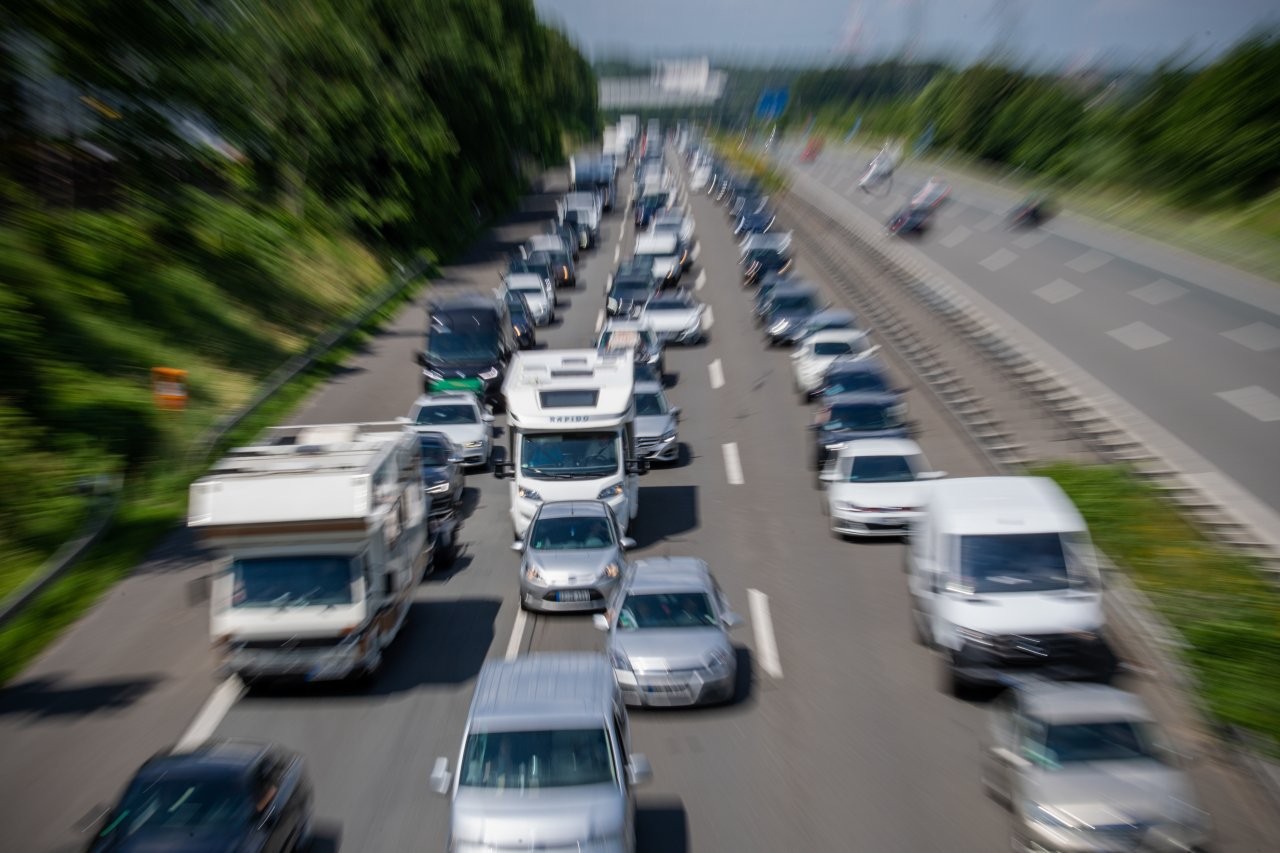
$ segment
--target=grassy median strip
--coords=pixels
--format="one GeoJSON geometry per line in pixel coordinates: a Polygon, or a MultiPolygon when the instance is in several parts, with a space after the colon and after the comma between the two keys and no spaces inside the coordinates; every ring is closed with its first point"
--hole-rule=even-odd
{"type": "Polygon", "coordinates": [[[1210,542],[1155,490],[1122,467],[1057,463],[1036,468],[1033,472],[1053,478],[1069,494],[1087,520],[1097,545],[1125,570],[1187,644],[1185,655],[1201,686],[1204,700],[1222,723],[1242,727],[1280,744],[1280,597],[1255,564],[1210,542]]]}
{"type": "Polygon", "coordinates": [[[755,178],[766,193],[775,194],[783,192],[787,186],[785,178],[771,166],[767,158],[755,152],[750,145],[740,146],[740,139],[721,135],[713,138],[713,143],[719,154],[735,171],[755,178]]]}
{"type": "MultiPolygon", "coordinates": [[[[0,631],[0,686],[21,673],[31,660],[98,601],[111,588],[141,564],[163,538],[184,520],[188,484],[207,468],[207,460],[190,460],[162,472],[154,469],[127,484],[110,527],[99,542],[0,631]]],[[[316,387],[324,382],[389,319],[421,289],[411,285],[308,369],[285,386],[222,440],[221,448],[246,443],[262,429],[281,420],[316,387]]]]}

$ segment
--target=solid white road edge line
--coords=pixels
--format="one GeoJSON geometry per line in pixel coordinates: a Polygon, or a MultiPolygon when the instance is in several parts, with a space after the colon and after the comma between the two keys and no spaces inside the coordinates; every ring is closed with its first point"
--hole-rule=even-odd
{"type": "Polygon", "coordinates": [[[517,612],[510,639],[506,650],[505,659],[508,661],[513,660],[518,656],[520,647],[523,637],[524,630],[527,619],[527,612],[521,607],[517,612]]]}
{"type": "Polygon", "coordinates": [[[706,277],[705,270],[701,270],[695,280],[695,290],[702,290],[706,282],[706,277]]]}
{"type": "Polygon", "coordinates": [[[606,312],[604,308],[600,309],[596,320],[595,329],[595,333],[598,335],[604,326],[606,316],[606,312]]]}
{"type": "Polygon", "coordinates": [[[618,262],[620,255],[620,243],[615,246],[615,250],[613,254],[613,261],[615,264],[618,262]]]}
{"type": "Polygon", "coordinates": [[[756,650],[758,662],[761,668],[772,677],[776,679],[782,678],[782,670],[771,616],[768,596],[756,589],[748,589],[749,609],[756,641],[756,650]]]}
{"type": "Polygon", "coordinates": [[[730,485],[742,485],[744,481],[737,443],[731,442],[722,445],[727,480],[730,485]]]}
{"type": "Polygon", "coordinates": [[[692,260],[696,261],[699,258],[701,245],[700,241],[696,242],[691,254],[692,260]]]}
{"type": "Polygon", "coordinates": [[[216,687],[177,744],[174,750],[187,750],[201,745],[213,734],[219,724],[245,691],[245,686],[238,676],[230,676],[216,687]]]}
{"type": "Polygon", "coordinates": [[[723,387],[725,382],[722,365],[720,359],[714,359],[708,366],[711,388],[716,389],[723,387]]]}

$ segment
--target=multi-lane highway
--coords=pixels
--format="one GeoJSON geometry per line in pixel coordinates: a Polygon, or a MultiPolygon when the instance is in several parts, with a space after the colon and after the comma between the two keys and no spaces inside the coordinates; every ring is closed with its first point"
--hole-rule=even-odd
{"type": "MultiPolygon", "coordinates": [[[[990,851],[1008,849],[1008,824],[998,807],[983,796],[977,770],[984,708],[942,694],[937,661],[910,637],[900,544],[851,544],[831,538],[806,461],[808,411],[796,402],[786,352],[766,349],[749,319],[749,299],[739,284],[736,250],[720,209],[696,194],[690,202],[700,241],[698,261],[686,279],[715,317],[707,344],[668,353],[671,401],[683,408],[681,464],[653,469],[642,481],[637,555],[692,554],[708,560],[735,609],[748,617],[737,636],[744,665],[739,701],[723,708],[634,713],[634,745],[652,760],[655,780],[639,794],[641,850],[990,851]]],[[[46,850],[76,841],[68,827],[95,802],[108,798],[145,755],[179,739],[195,721],[195,734],[273,740],[306,754],[315,780],[320,848],[360,851],[444,850],[448,802],[430,795],[427,781],[435,756],[456,754],[474,678],[483,660],[536,651],[603,647],[587,616],[520,616],[508,515],[508,483],[475,473],[467,478],[466,553],[450,571],[426,579],[385,670],[368,691],[333,687],[263,690],[240,696],[233,685],[214,692],[205,609],[185,600],[186,583],[201,572],[201,557],[177,534],[165,554],[125,584],[0,697],[0,832],[5,850],[46,850]]],[[[410,307],[296,414],[295,422],[378,420],[404,414],[421,386],[411,355],[419,345],[426,314],[420,303],[410,307]]],[[[604,302],[604,277],[633,239],[623,214],[609,217],[600,248],[585,258],[559,325],[538,332],[543,346],[588,345],[604,302]]],[[[501,266],[495,254],[543,227],[554,197],[539,195],[470,263],[451,268],[432,290],[496,287],[501,266]]],[[[986,473],[982,463],[926,394],[911,391],[908,404],[932,464],[959,476],[986,473]]],[[[1265,850],[1245,818],[1253,804],[1215,775],[1200,778],[1209,808],[1229,820],[1221,850],[1265,850]]]]}
{"type": "MultiPolygon", "coordinates": [[[[954,191],[923,238],[910,241],[929,259],[956,276],[1187,447],[1165,450],[1184,470],[1226,496],[1234,495],[1236,483],[1273,512],[1280,508],[1280,456],[1273,451],[1280,427],[1280,286],[1141,237],[1071,217],[1060,217],[1032,230],[1008,231],[1003,219],[1017,198],[1004,189],[943,173],[941,177],[954,180],[954,191]]],[[[832,147],[810,165],[791,165],[799,190],[810,193],[812,183],[829,189],[883,223],[930,177],[924,165],[908,164],[896,172],[891,188],[871,194],[856,186],[872,151],[832,147]]],[[[785,149],[792,164],[795,151],[785,149]]]]}

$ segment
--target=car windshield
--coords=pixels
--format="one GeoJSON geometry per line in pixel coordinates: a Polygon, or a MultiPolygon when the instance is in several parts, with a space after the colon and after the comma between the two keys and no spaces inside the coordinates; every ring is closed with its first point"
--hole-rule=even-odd
{"type": "Polygon", "coordinates": [[[858,372],[837,373],[829,379],[824,391],[825,395],[830,396],[847,393],[864,392],[885,392],[889,390],[884,378],[878,373],[868,371],[858,372]]]}
{"type": "Polygon", "coordinates": [[[802,294],[795,295],[783,294],[772,298],[772,311],[797,312],[812,311],[814,306],[813,300],[810,296],[802,294]]]}
{"type": "Polygon", "coordinates": [[[616,298],[623,298],[635,300],[642,299],[648,294],[649,288],[645,282],[641,281],[622,281],[614,283],[613,290],[613,296],[616,298]]]}
{"type": "Polygon", "coordinates": [[[540,299],[545,299],[545,291],[543,286],[540,282],[532,281],[525,281],[521,280],[507,284],[509,289],[515,291],[526,294],[526,299],[530,296],[540,299]]]}
{"type": "Polygon", "coordinates": [[[856,483],[875,483],[906,482],[915,480],[915,473],[920,467],[918,456],[860,456],[853,459],[846,481],[856,483]]]}
{"type": "Polygon", "coordinates": [[[234,781],[204,778],[183,779],[179,774],[166,774],[157,779],[134,781],[123,796],[121,802],[99,834],[102,839],[120,839],[140,834],[145,836],[150,830],[178,830],[195,835],[208,834],[212,831],[224,832],[228,829],[246,827],[252,814],[252,807],[246,790],[234,781]]]}
{"type": "Polygon", "coordinates": [[[1068,588],[1071,579],[1062,537],[1058,532],[1043,533],[968,535],[960,536],[960,570],[966,590],[978,593],[1040,591],[1062,590],[1068,588]]]}
{"type": "Polygon", "coordinates": [[[352,585],[354,574],[350,558],[343,556],[292,556],[277,557],[240,558],[233,561],[230,568],[233,582],[231,606],[236,608],[328,606],[353,603],[352,585]]]}
{"type": "Polygon", "coordinates": [[[664,396],[657,392],[636,393],[635,398],[636,412],[637,416],[646,416],[663,415],[668,413],[668,408],[664,396]]]}
{"type": "Polygon", "coordinates": [[[852,431],[869,431],[902,428],[902,421],[893,406],[871,403],[842,404],[833,408],[822,428],[827,431],[847,430],[852,431]]]}
{"type": "Polygon", "coordinates": [[[491,330],[468,332],[435,330],[428,337],[426,347],[427,357],[438,360],[486,360],[496,358],[498,351],[498,336],[491,330]]]}
{"type": "Polygon", "coordinates": [[[1065,765],[1084,762],[1119,761],[1158,758],[1145,724],[1127,720],[1112,721],[1080,722],[1052,725],[1031,721],[1029,742],[1026,747],[1027,757],[1038,764],[1051,769],[1058,769],[1065,765]]]}
{"type": "Polygon", "coordinates": [[[420,441],[420,450],[423,467],[440,467],[448,464],[450,455],[450,448],[437,441],[420,441]]]}
{"type": "Polygon", "coordinates": [[[521,444],[521,471],[524,476],[539,479],[585,479],[596,478],[616,472],[619,466],[619,437],[616,432],[602,431],[523,434],[521,444]]]}
{"type": "Polygon", "coordinates": [[[476,412],[473,406],[465,404],[430,404],[422,407],[418,410],[416,417],[416,423],[420,425],[446,425],[473,424],[477,422],[476,412]]]}
{"type": "Polygon", "coordinates": [[[716,620],[709,596],[703,592],[675,592],[671,593],[632,593],[627,596],[620,609],[617,627],[623,631],[716,626],[716,620]]]}
{"type": "Polygon", "coordinates": [[[586,550],[607,548],[615,543],[608,519],[597,516],[569,516],[563,517],[539,518],[528,535],[529,547],[535,550],[586,550]]]}
{"type": "Polygon", "coordinates": [[[693,309],[691,304],[683,300],[674,298],[656,299],[650,300],[646,306],[646,311],[685,311],[693,309]]]}
{"type": "Polygon", "coordinates": [[[467,739],[460,769],[459,786],[521,791],[542,788],[553,788],[611,783],[615,780],[614,763],[605,730],[601,728],[484,732],[470,734],[467,739]]]}
{"type": "Polygon", "coordinates": [[[824,342],[816,342],[813,347],[813,353],[817,356],[835,356],[854,353],[855,350],[849,342],[841,341],[828,341],[824,342]]]}
{"type": "Polygon", "coordinates": [[[771,248],[758,248],[749,250],[747,254],[748,260],[752,261],[763,262],[782,260],[782,254],[779,250],[771,248]]]}

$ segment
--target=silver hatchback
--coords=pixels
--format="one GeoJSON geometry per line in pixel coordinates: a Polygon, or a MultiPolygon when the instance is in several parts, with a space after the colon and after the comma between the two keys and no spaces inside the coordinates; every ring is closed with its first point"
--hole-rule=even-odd
{"type": "Polygon", "coordinates": [[[727,633],[743,621],[733,612],[705,562],[695,557],[664,557],[633,562],[606,613],[594,616],[595,627],[608,633],[608,651],[622,695],[628,705],[676,706],[728,701],[734,697],[737,678],[737,655],[727,633]]]}
{"type": "Polygon", "coordinates": [[[635,546],[635,541],[624,536],[611,508],[604,501],[552,501],[541,504],[532,519],[523,539],[513,543],[512,549],[523,554],[519,568],[520,604],[523,609],[550,612],[570,612],[602,609],[617,586],[626,566],[624,551],[635,546]]]}

